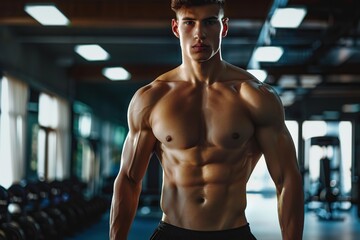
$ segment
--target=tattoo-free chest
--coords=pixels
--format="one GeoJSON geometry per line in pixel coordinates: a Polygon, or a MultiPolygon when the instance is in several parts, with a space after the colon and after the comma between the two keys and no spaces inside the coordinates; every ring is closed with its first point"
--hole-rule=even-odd
{"type": "Polygon", "coordinates": [[[174,91],[170,92],[161,99],[154,108],[151,117],[151,122],[154,134],[160,142],[171,148],[182,149],[203,146],[218,146],[224,148],[235,148],[239,147],[253,136],[253,126],[244,106],[237,93],[232,91],[220,91],[216,89],[192,89],[187,91],[174,91]]]}

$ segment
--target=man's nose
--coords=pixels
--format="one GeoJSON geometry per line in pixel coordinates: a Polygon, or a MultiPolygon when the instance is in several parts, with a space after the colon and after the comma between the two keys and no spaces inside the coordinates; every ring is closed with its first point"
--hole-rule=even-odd
{"type": "Polygon", "coordinates": [[[203,24],[200,23],[196,25],[196,27],[194,37],[196,39],[200,39],[202,40],[206,38],[206,31],[203,25],[203,24]]]}

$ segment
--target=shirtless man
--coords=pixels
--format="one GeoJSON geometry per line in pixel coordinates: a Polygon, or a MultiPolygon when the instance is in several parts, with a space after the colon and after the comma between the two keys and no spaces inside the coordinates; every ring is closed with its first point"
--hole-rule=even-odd
{"type": "Polygon", "coordinates": [[[176,14],[176,19],[172,19],[172,31],[180,41],[183,62],[180,66],[160,76],[153,82],[137,91],[130,104],[128,114],[129,132],[124,145],[120,171],[115,181],[110,220],[110,239],[115,240],[122,240],[126,239],[137,209],[141,186],[151,154],[155,153],[163,167],[163,181],[161,203],[163,214],[162,220],[150,239],[185,240],[215,239],[220,240],[241,240],[256,239],[251,233],[245,214],[246,202],[246,184],[261,155],[264,154],[269,172],[276,186],[279,219],[283,240],[302,240],[303,222],[303,197],[301,179],[298,168],[293,142],[285,125],[283,108],[275,92],[268,86],[260,82],[245,71],[222,60],[221,51],[221,41],[228,33],[228,19],[224,17],[223,5],[225,0],[203,1],[182,1],[172,0],[172,8],[176,14]]]}

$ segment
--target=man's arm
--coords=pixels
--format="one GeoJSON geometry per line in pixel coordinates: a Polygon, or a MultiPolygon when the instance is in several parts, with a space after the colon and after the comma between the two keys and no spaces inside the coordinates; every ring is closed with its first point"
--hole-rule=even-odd
{"type": "Polygon", "coordinates": [[[278,211],[283,240],[298,240],[302,239],[304,215],[304,208],[302,182],[300,173],[298,169],[294,147],[290,136],[285,126],[280,127],[265,127],[257,129],[257,138],[261,145],[270,174],[276,186],[278,205],[278,211]]]}
{"type": "Polygon", "coordinates": [[[110,240],[126,240],[129,231],[137,210],[139,197],[141,192],[141,188],[142,180],[145,174],[156,140],[148,124],[149,118],[148,109],[143,106],[141,99],[135,96],[130,104],[128,116],[129,128],[129,132],[124,144],[121,161],[121,165],[119,173],[114,183],[114,189],[110,213],[110,240]]]}
{"type": "Polygon", "coordinates": [[[292,139],[286,127],[284,119],[284,110],[281,102],[274,91],[270,87],[260,83],[261,84],[250,84],[245,86],[244,97],[249,105],[250,112],[256,126],[256,138],[264,155],[269,172],[276,186],[278,202],[278,211],[279,219],[283,240],[302,240],[304,216],[304,205],[302,183],[300,172],[298,167],[295,149],[292,139]]]}

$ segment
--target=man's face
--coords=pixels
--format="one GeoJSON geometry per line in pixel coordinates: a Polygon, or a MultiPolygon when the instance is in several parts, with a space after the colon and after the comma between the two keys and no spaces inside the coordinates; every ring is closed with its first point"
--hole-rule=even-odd
{"type": "Polygon", "coordinates": [[[219,6],[215,4],[209,4],[209,5],[189,7],[187,8],[184,7],[177,11],[177,19],[172,19],[172,29],[174,33],[180,40],[180,46],[181,44],[183,58],[203,62],[210,59],[219,52],[222,38],[226,36],[228,27],[228,19],[223,17],[223,13],[219,6]]]}

